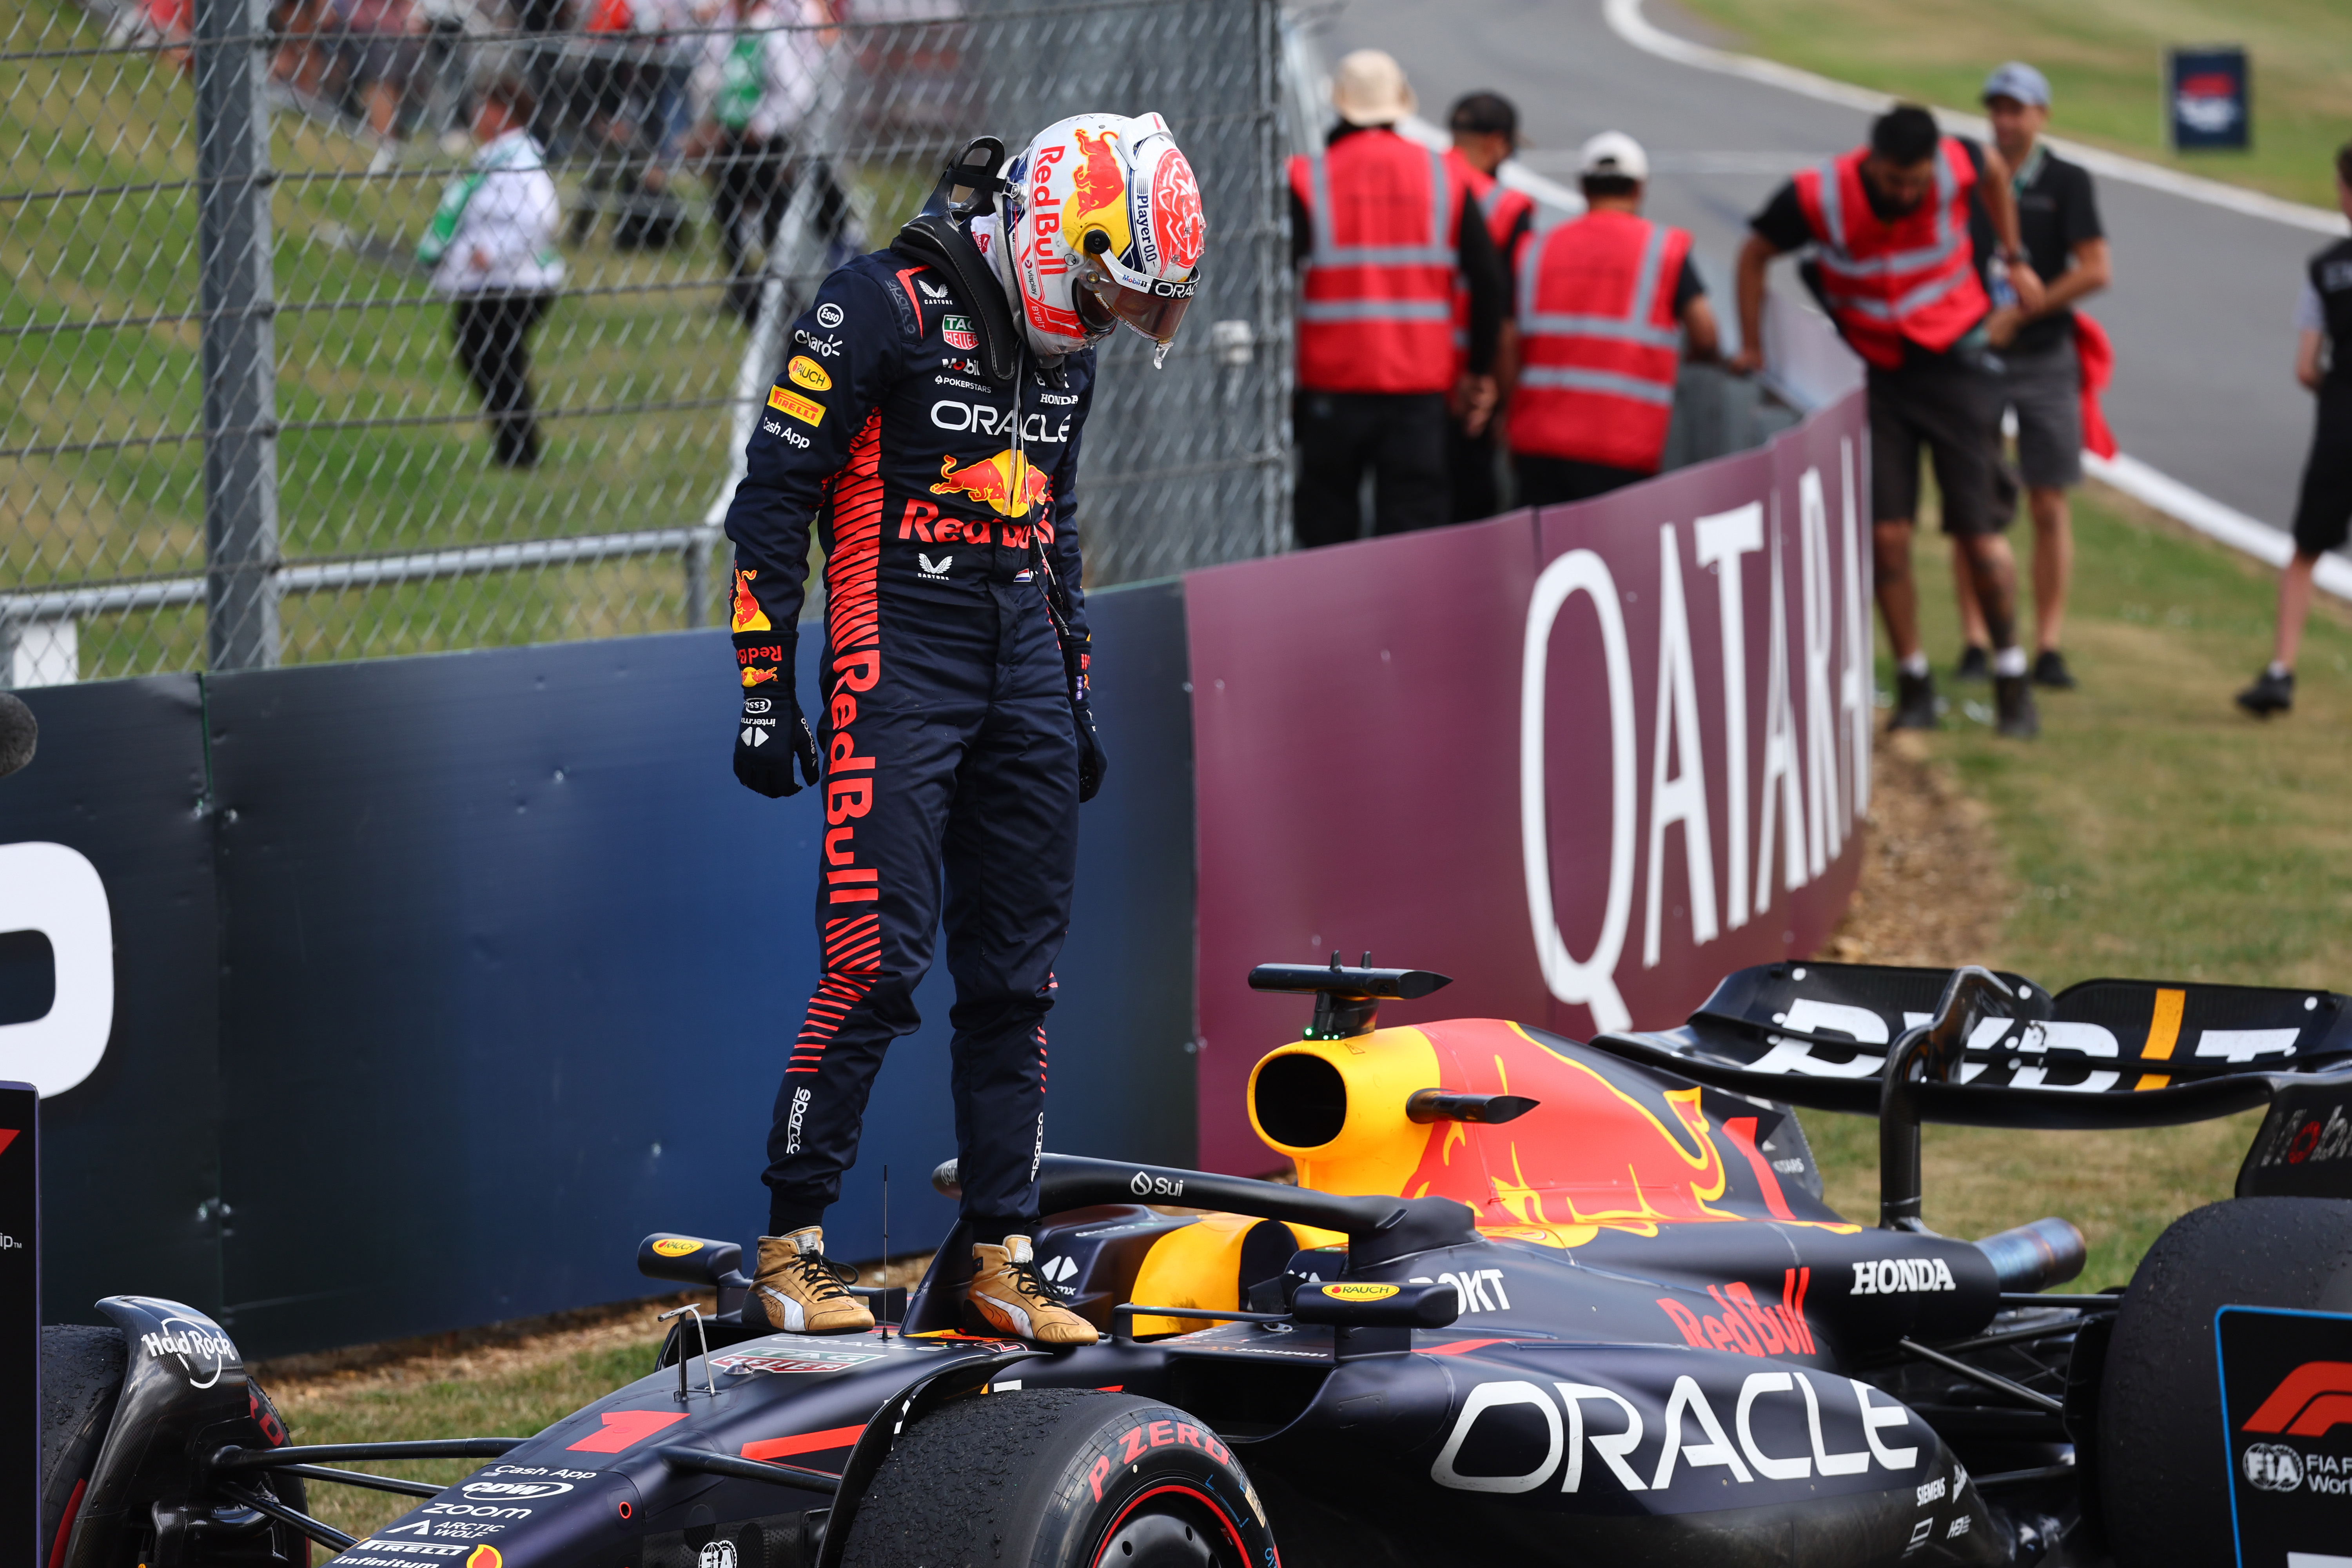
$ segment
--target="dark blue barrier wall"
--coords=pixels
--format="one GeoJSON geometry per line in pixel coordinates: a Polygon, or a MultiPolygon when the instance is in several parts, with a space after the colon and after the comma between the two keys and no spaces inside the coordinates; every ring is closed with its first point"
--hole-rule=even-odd
{"type": "Polygon", "coordinates": [[[205,1304],[218,1301],[221,1268],[217,1118],[220,1098],[215,985],[216,962],[215,894],[205,802],[202,693],[195,677],[163,677],[26,693],[42,728],[36,763],[0,784],[0,843],[46,841],[68,845],[92,861],[109,890],[116,969],[112,1039],[89,1078],[42,1105],[45,1308],[49,1318],[94,1319],[87,1304],[99,1294],[134,1289],[205,1304]]]}
{"type": "MultiPolygon", "coordinates": [[[[46,837],[81,848],[105,875],[116,921],[118,1025],[98,1075],[49,1104],[47,1316],[82,1318],[94,1296],[122,1289],[177,1295],[220,1312],[250,1354],[378,1340],[644,1294],[631,1260],[639,1236],[663,1226],[748,1239],[763,1223],[762,1143],[778,1073],[818,966],[812,921],[816,794],[768,803],[738,786],[726,765],[734,700],[728,639],[711,632],[223,676],[195,680],[121,683],[27,693],[45,728],[36,766],[0,786],[0,843],[46,837]],[[210,812],[199,796],[209,730],[210,812]]],[[[1049,1147],[1185,1164],[1192,1153],[1192,805],[1181,590],[1172,582],[1095,595],[1096,662],[1111,782],[1084,813],[1078,911],[1053,1015],[1049,1147]]],[[[928,1250],[952,1217],[927,1176],[955,1148],[947,1091],[944,966],[918,993],[926,1026],[894,1052],[873,1097],[863,1155],[829,1226],[829,1250],[854,1258],[880,1252],[880,1166],[890,1164],[893,1251],[928,1250]]],[[[814,638],[802,646],[802,691],[814,691],[814,638]]]]}

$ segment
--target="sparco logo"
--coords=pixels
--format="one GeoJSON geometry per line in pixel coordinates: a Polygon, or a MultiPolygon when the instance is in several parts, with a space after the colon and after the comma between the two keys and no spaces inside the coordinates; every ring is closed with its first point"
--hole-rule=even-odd
{"type": "Polygon", "coordinates": [[[142,1334],[141,1347],[151,1359],[176,1358],[192,1387],[202,1389],[214,1386],[219,1380],[226,1364],[236,1354],[232,1342],[206,1327],[178,1318],[163,1319],[162,1331],[142,1334]]]}
{"type": "Polygon", "coordinates": [[[1957,1283],[1944,1259],[1900,1258],[1855,1263],[1851,1295],[1908,1293],[1957,1290],[1957,1283]]]}
{"type": "Polygon", "coordinates": [[[469,1499],[482,1500],[528,1500],[551,1497],[570,1492],[573,1489],[572,1483],[557,1481],[488,1480],[468,1482],[462,1488],[463,1495],[469,1499]]]}
{"type": "Polygon", "coordinates": [[[809,1089],[802,1088],[795,1090],[788,1121],[786,1153],[794,1153],[800,1150],[803,1117],[811,1098],[809,1089]]]}
{"type": "Polygon", "coordinates": [[[1172,1180],[1163,1177],[1153,1177],[1149,1173],[1138,1171],[1129,1183],[1130,1191],[1139,1196],[1158,1195],[1167,1197],[1180,1196],[1183,1193],[1184,1184],[1181,1179],[1172,1180]]]}
{"type": "Polygon", "coordinates": [[[2246,1480],[2259,1489],[2282,1492],[2294,1490],[2300,1487],[2304,1479],[2303,1461],[2295,1450],[2284,1445],[2264,1443],[2251,1446],[2242,1455],[2242,1463],[2246,1480]]]}

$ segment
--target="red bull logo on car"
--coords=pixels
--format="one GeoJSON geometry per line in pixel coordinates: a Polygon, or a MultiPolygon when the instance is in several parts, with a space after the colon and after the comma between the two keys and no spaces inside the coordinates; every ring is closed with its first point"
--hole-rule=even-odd
{"type": "Polygon", "coordinates": [[[1008,448],[988,458],[958,467],[952,456],[942,458],[940,480],[929,487],[934,494],[958,495],[986,506],[1000,517],[1027,517],[1033,506],[1045,502],[1051,494],[1051,479],[1019,451],[1008,448]]]}
{"type": "Polygon", "coordinates": [[[1574,1248],[1609,1232],[1655,1237],[1666,1225],[1757,1220],[1757,1205],[1780,1223],[1826,1224],[1795,1219],[1768,1163],[1755,1151],[1756,1122],[1744,1117],[1717,1124],[1702,1109],[1702,1089],[1625,1089],[1593,1067],[1549,1048],[1516,1025],[1498,1020],[1471,1019],[1381,1029],[1341,1041],[1301,1041],[1266,1058],[1307,1053],[1328,1061],[1346,1081],[1349,1113],[1334,1137],[1310,1149],[1286,1145],[1260,1130],[1260,1137],[1294,1158],[1300,1184],[1331,1192],[1452,1197],[1475,1208],[1479,1230],[1490,1237],[1574,1248]],[[1412,1093],[1434,1084],[1457,1093],[1531,1097],[1538,1108],[1517,1121],[1493,1124],[1410,1121],[1402,1111],[1412,1093]],[[1745,1168],[1761,1191],[1728,1203],[1735,1168],[1745,1168]]]}

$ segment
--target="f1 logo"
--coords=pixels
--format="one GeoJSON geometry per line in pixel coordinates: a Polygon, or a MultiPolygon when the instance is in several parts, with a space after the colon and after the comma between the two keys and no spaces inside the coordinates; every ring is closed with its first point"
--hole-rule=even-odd
{"type": "Polygon", "coordinates": [[[0,1026],[0,1079],[33,1083],[44,1099],[73,1088],[92,1074],[104,1053],[110,1035],[115,993],[110,909],[100,875],[86,856],[54,842],[0,844],[0,933],[36,931],[49,942],[55,978],[54,1000],[47,1013],[37,1019],[0,1026]]]}
{"type": "Polygon", "coordinates": [[[2244,1431],[2320,1438],[2339,1424],[2352,1423],[2352,1363],[2321,1361],[2304,1363],[2287,1375],[2242,1426],[2244,1431]]]}

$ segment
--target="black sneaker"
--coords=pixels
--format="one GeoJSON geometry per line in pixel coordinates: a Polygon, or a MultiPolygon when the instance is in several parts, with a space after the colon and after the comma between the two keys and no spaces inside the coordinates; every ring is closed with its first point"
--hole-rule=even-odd
{"type": "Polygon", "coordinates": [[[1932,673],[1914,676],[1898,668],[1896,706],[1889,725],[1890,730],[1937,730],[1939,726],[1932,673]]]}
{"type": "Polygon", "coordinates": [[[2294,676],[2292,670],[2275,676],[2266,668],[2252,685],[2237,694],[2235,700],[2239,706],[2258,717],[2266,719],[2274,712],[2284,712],[2291,710],[2294,699],[2294,676]]]}
{"type": "Polygon", "coordinates": [[[2019,675],[1994,678],[1997,715],[1996,731],[2005,738],[2029,739],[2038,736],[2040,727],[2038,713],[2028,676],[2019,675]]]}
{"type": "Polygon", "coordinates": [[[2075,689],[2078,683],[2068,668],[2062,653],[2056,649],[2045,649],[2037,656],[2032,672],[2032,680],[2035,685],[2054,689],[2075,689]]]}
{"type": "Polygon", "coordinates": [[[1956,679],[1965,682],[1981,682],[1990,679],[1990,668],[1989,651],[1983,647],[1969,645],[1965,647],[1957,665],[1955,674],[1956,679]]]}

